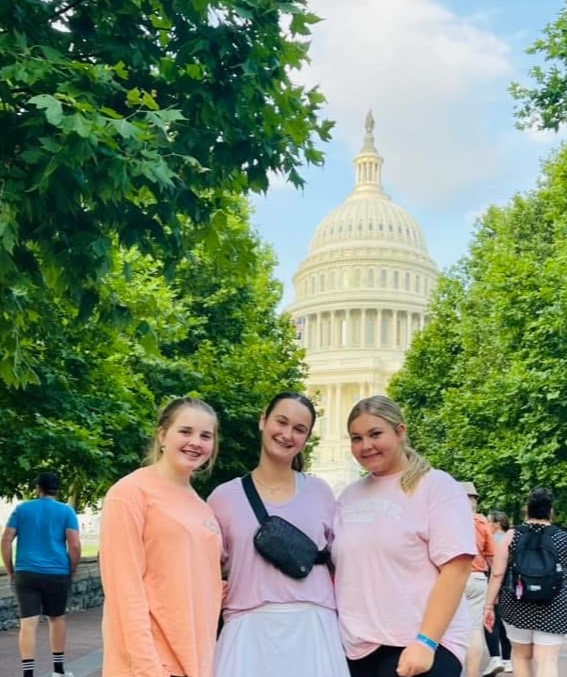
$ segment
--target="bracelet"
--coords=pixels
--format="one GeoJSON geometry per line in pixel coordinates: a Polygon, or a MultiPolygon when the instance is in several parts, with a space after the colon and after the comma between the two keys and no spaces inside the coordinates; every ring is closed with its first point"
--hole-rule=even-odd
{"type": "Polygon", "coordinates": [[[416,636],[416,640],[434,651],[439,647],[439,643],[427,636],[421,633],[416,636]]]}

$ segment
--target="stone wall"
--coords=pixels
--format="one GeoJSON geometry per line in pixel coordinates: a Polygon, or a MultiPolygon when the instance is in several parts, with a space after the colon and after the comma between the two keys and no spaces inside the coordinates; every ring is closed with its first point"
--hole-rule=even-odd
{"type": "MultiPolygon", "coordinates": [[[[72,612],[102,605],[103,596],[97,557],[88,557],[81,560],[74,578],[71,592],[68,602],[68,610],[72,612]]],[[[18,626],[18,613],[16,601],[12,593],[7,575],[3,567],[0,571],[0,630],[7,630],[18,626]]]]}

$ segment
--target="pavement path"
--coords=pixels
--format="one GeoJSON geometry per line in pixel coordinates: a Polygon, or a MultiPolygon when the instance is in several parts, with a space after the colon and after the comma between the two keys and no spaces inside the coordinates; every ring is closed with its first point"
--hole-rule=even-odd
{"type": "MultiPolygon", "coordinates": [[[[101,607],[73,613],[68,616],[68,645],[65,664],[66,670],[73,672],[74,677],[101,677],[102,650],[101,629],[101,607]]],[[[18,630],[13,630],[0,632],[0,677],[21,677],[21,667],[18,651],[18,630]]],[[[52,673],[51,659],[48,640],[48,630],[47,623],[41,622],[38,632],[38,641],[35,673],[37,677],[51,677],[52,673]]],[[[559,677],[567,677],[567,644],[560,657],[559,677]]],[[[505,677],[514,677],[509,673],[500,673],[505,677]]]]}
{"type": "MultiPolygon", "coordinates": [[[[68,615],[68,643],[65,660],[65,668],[77,677],[101,677],[102,652],[101,625],[101,607],[72,613],[68,615]]],[[[5,677],[21,677],[21,664],[18,652],[18,629],[4,631],[0,631],[0,676],[5,677]]],[[[52,666],[48,638],[48,627],[46,622],[41,622],[38,631],[38,642],[36,654],[36,666],[35,673],[36,677],[52,677],[52,666]]]]}

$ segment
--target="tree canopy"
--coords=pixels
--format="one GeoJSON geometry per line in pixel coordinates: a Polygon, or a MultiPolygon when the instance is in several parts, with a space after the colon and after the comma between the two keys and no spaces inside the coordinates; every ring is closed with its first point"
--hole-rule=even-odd
{"type": "Polygon", "coordinates": [[[474,480],[484,499],[483,508],[502,507],[519,519],[528,491],[537,485],[547,485],[556,491],[559,517],[567,521],[567,310],[567,148],[563,148],[546,164],[539,187],[528,195],[516,196],[505,208],[491,207],[480,221],[470,251],[460,265],[443,277],[431,307],[431,322],[411,346],[405,365],[391,383],[390,394],[402,404],[408,417],[412,442],[436,464],[462,480],[474,480]]]}
{"type": "Polygon", "coordinates": [[[197,488],[205,494],[219,482],[242,473],[254,466],[259,450],[258,420],[262,409],[279,389],[302,389],[305,370],[302,352],[296,347],[294,329],[288,317],[280,315],[281,286],[273,277],[275,257],[250,229],[245,205],[235,201],[227,222],[227,233],[247,241],[248,265],[229,268],[199,242],[176,269],[173,279],[165,278],[164,263],[134,250],[115,249],[114,272],[104,277],[100,304],[86,319],[62,296],[39,296],[36,310],[41,318],[33,341],[38,381],[17,389],[0,382],[0,495],[9,496],[25,492],[39,468],[55,469],[62,475],[63,495],[71,498],[78,507],[97,503],[112,482],[142,464],[158,408],[171,397],[189,394],[206,399],[219,414],[222,450],[213,477],[197,479],[197,488]]]}
{"type": "Polygon", "coordinates": [[[557,131],[567,120],[567,8],[563,8],[555,20],[546,26],[541,37],[526,51],[529,54],[541,57],[544,64],[535,65],[529,72],[533,82],[531,86],[514,82],[511,87],[512,94],[518,103],[516,110],[520,127],[532,127],[557,131]]]}
{"type": "Polygon", "coordinates": [[[296,186],[302,186],[301,165],[323,162],[316,142],[329,139],[331,124],[317,117],[324,98],[317,88],[308,89],[294,83],[291,74],[307,61],[310,26],[317,21],[303,0],[24,0],[0,3],[0,325],[0,379],[12,387],[40,382],[34,335],[41,332],[42,314],[37,312],[38,299],[47,295],[78,308],[80,319],[87,320],[101,298],[103,284],[122,262],[115,248],[133,249],[162,263],[164,274],[171,279],[176,264],[201,241],[210,252],[218,248],[230,266],[246,259],[247,240],[226,237],[232,196],[267,189],[270,172],[280,172],[296,186]]]}
{"type": "MultiPolygon", "coordinates": [[[[544,166],[538,187],[526,195],[516,195],[506,207],[490,207],[479,221],[469,253],[454,269],[443,275],[431,305],[431,322],[414,341],[403,368],[390,384],[390,394],[404,406],[414,446],[430,457],[433,463],[463,480],[474,480],[484,498],[483,509],[501,507],[520,519],[528,491],[538,484],[550,486],[556,493],[558,518],[567,524],[567,277],[567,146],[563,146],[544,166]]],[[[518,126],[558,131],[567,120],[567,8],[563,9],[527,53],[544,58],[530,70],[532,85],[513,83],[510,90],[517,102],[518,126]]]]}

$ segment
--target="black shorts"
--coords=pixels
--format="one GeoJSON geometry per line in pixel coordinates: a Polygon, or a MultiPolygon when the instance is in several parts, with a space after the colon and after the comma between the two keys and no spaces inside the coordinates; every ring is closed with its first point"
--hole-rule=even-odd
{"type": "MultiPolygon", "coordinates": [[[[382,646],[364,658],[356,660],[348,660],[349,670],[352,677],[397,677],[396,670],[400,656],[405,647],[398,647],[382,646]]],[[[444,647],[439,646],[435,653],[434,663],[431,669],[419,677],[460,677],[462,669],[460,662],[453,654],[444,647]]]]}
{"type": "Polygon", "coordinates": [[[65,614],[69,589],[71,580],[69,575],[42,574],[31,572],[16,572],[14,578],[14,586],[20,614],[20,618],[25,618],[37,616],[42,614],[51,618],[59,617],[65,614]]]}

